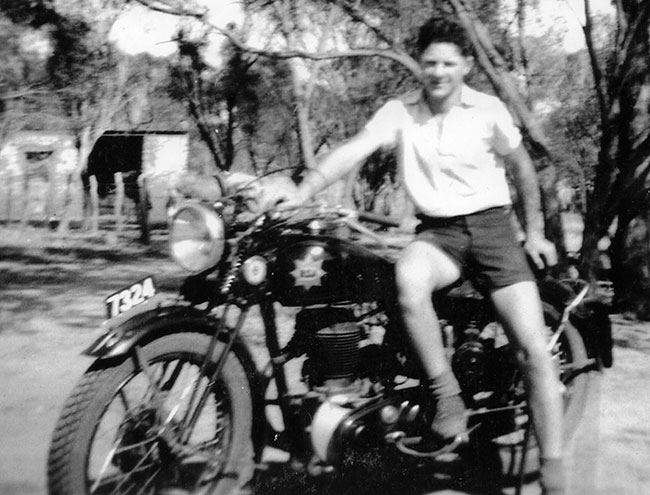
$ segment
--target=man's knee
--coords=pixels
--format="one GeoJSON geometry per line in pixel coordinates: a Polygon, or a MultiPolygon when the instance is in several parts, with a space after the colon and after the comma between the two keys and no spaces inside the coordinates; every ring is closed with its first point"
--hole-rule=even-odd
{"type": "Polygon", "coordinates": [[[426,300],[430,300],[433,289],[433,277],[427,271],[422,269],[422,263],[413,262],[413,260],[405,259],[407,260],[399,260],[396,266],[396,280],[398,292],[398,299],[401,306],[404,307],[417,306],[426,300]]]}
{"type": "Polygon", "coordinates": [[[407,299],[406,304],[417,304],[430,299],[432,292],[451,284],[460,277],[460,270],[446,254],[434,247],[423,243],[415,243],[406,248],[396,265],[396,282],[400,299],[407,299]]]}

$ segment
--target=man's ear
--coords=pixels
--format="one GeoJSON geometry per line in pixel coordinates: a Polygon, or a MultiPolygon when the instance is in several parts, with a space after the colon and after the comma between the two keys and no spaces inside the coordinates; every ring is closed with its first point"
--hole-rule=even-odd
{"type": "Polygon", "coordinates": [[[466,76],[470,73],[474,66],[475,60],[473,56],[466,56],[465,59],[465,65],[464,76],[466,76]]]}

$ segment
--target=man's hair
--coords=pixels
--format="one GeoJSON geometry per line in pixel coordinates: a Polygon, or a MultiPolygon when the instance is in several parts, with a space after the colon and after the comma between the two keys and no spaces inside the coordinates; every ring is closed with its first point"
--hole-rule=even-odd
{"type": "Polygon", "coordinates": [[[473,49],[471,42],[468,38],[465,29],[457,21],[449,17],[433,17],[420,27],[417,42],[417,46],[418,54],[422,54],[432,43],[451,43],[457,45],[464,56],[468,56],[472,55],[473,49]]]}

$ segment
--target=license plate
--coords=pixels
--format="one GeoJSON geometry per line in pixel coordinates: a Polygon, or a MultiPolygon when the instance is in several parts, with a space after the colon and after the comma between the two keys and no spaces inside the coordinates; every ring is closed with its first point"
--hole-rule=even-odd
{"type": "Polygon", "coordinates": [[[156,292],[153,277],[147,277],[129,286],[112,294],[105,299],[108,319],[114,318],[136,306],[141,304],[152,298],[156,292]]]}

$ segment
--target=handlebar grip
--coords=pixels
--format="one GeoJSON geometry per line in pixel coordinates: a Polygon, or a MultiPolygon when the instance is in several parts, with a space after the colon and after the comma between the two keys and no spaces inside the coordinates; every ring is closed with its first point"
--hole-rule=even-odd
{"type": "Polygon", "coordinates": [[[361,220],[375,223],[387,226],[400,227],[401,221],[392,217],[381,215],[368,212],[358,212],[358,218],[361,220]]]}

